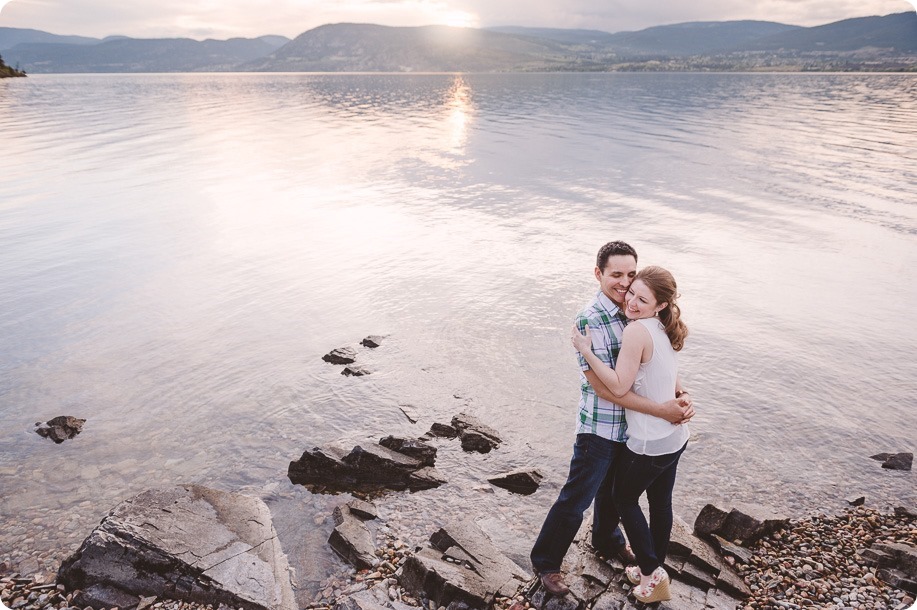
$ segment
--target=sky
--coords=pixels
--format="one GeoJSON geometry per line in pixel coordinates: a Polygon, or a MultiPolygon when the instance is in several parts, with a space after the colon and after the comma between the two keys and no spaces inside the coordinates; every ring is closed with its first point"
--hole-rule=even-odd
{"type": "Polygon", "coordinates": [[[110,35],[122,35],[140,38],[178,37],[223,39],[277,34],[292,38],[319,25],[344,22],[373,23],[396,26],[439,24],[469,27],[516,25],[535,27],[581,28],[616,32],[689,21],[764,20],[804,26],[820,25],[844,19],[917,10],[917,0],[695,0],[691,2],[674,2],[668,0],[141,0],[0,0],[0,27],[31,28],[64,35],[79,35],[100,38],[110,35]]]}

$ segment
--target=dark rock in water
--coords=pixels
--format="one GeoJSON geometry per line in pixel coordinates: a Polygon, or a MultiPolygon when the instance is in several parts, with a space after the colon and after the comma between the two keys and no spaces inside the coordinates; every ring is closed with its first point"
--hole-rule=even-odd
{"type": "Polygon", "coordinates": [[[376,560],[375,551],[376,549],[372,534],[360,518],[353,513],[349,506],[344,505],[334,508],[333,517],[336,525],[329,538],[330,547],[345,560],[359,570],[371,568],[376,560]]]}
{"type": "Polygon", "coordinates": [[[371,335],[364,338],[361,342],[361,344],[366,347],[373,348],[379,347],[385,337],[381,335],[371,335]]]}
{"type": "Polygon", "coordinates": [[[430,445],[420,439],[409,439],[389,436],[384,438],[380,439],[379,444],[392,450],[414,458],[418,460],[425,466],[433,466],[437,453],[437,448],[430,445]]]}
{"type": "Polygon", "coordinates": [[[865,502],[865,496],[859,495],[855,495],[847,498],[848,504],[852,506],[862,506],[865,502]]]}
{"type": "Polygon", "coordinates": [[[450,439],[458,437],[459,432],[457,429],[449,425],[440,423],[433,423],[428,434],[435,437],[450,438],[450,439]]]}
{"type": "Polygon", "coordinates": [[[358,445],[349,450],[340,443],[304,452],[301,459],[289,463],[288,474],[291,482],[330,492],[362,492],[367,493],[388,490],[418,490],[436,487],[444,482],[433,468],[427,467],[419,460],[374,443],[370,442],[363,445],[358,445]]]}
{"type": "Polygon", "coordinates": [[[492,484],[508,490],[512,492],[524,495],[529,495],[535,492],[538,488],[543,477],[537,470],[518,469],[513,471],[507,472],[487,480],[492,484]]]}
{"type": "Polygon", "coordinates": [[[371,371],[365,367],[361,365],[350,365],[352,366],[347,366],[343,369],[341,374],[345,376],[353,376],[357,377],[371,374],[371,371]]]}
{"type": "Polygon", "coordinates": [[[137,604],[140,596],[152,596],[202,604],[219,604],[249,610],[293,610],[296,606],[289,578],[288,565],[272,525],[270,511],[260,499],[194,486],[147,491],[116,506],[83,543],[77,552],[63,562],[57,580],[68,588],[88,591],[96,602],[86,602],[94,607],[127,607],[137,604]],[[117,599],[122,594],[131,597],[132,603],[117,599]]]}
{"type": "Polygon", "coordinates": [[[350,364],[356,361],[356,351],[349,347],[341,347],[333,350],[321,358],[325,361],[334,364],[350,364]]]}
{"type": "Polygon", "coordinates": [[[895,507],[894,512],[895,515],[901,517],[908,517],[913,519],[917,519],[917,506],[906,507],[904,506],[898,506],[900,507],[895,507]]]}
{"type": "Polygon", "coordinates": [[[59,444],[66,440],[72,439],[81,432],[83,425],[87,419],[81,419],[70,416],[58,416],[44,423],[46,424],[37,423],[35,432],[40,436],[52,439],[54,442],[59,444]]]}
{"type": "Polygon", "coordinates": [[[438,606],[450,607],[454,602],[458,608],[462,604],[474,609],[492,608],[496,596],[511,597],[530,576],[501,553],[473,521],[467,520],[443,527],[430,538],[431,546],[424,547],[408,558],[402,569],[401,584],[415,595],[427,597],[438,606]],[[449,552],[467,559],[461,563],[454,563],[445,559],[449,552]]]}
{"type": "Polygon", "coordinates": [[[891,456],[884,461],[881,468],[896,470],[909,471],[912,469],[913,457],[913,453],[900,453],[891,456]]]}
{"type": "Polygon", "coordinates": [[[787,525],[790,519],[773,515],[766,507],[754,505],[745,505],[740,508],[734,508],[728,513],[708,504],[697,517],[694,528],[698,534],[709,539],[714,534],[727,540],[747,546],[787,525]]]}
{"type": "Polygon", "coordinates": [[[486,453],[498,447],[502,441],[496,431],[480,422],[477,418],[464,413],[452,417],[451,424],[458,432],[463,450],[468,451],[475,451],[481,453],[486,453]]]}

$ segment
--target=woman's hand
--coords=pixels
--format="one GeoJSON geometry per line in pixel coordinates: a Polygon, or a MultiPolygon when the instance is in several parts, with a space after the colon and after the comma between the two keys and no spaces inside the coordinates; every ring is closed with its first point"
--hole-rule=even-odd
{"type": "Polygon", "coordinates": [[[571,338],[573,345],[577,351],[584,354],[592,349],[592,342],[590,332],[588,325],[585,328],[585,335],[581,334],[576,325],[573,326],[571,338]]]}

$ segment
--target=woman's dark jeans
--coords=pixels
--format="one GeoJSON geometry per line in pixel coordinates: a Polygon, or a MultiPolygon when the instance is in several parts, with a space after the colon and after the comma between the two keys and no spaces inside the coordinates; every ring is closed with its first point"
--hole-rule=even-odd
{"type": "Polygon", "coordinates": [[[614,467],[615,461],[621,457],[625,448],[624,443],[610,441],[593,434],[578,434],[576,440],[568,478],[558,497],[547,516],[531,553],[531,560],[536,573],[543,574],[559,571],[564,557],[582,523],[584,512],[595,499],[592,542],[597,552],[611,554],[626,544],[622,532],[618,526],[620,521],[612,498],[614,467]]]}
{"type": "Polygon", "coordinates": [[[642,573],[648,575],[665,562],[673,521],[672,497],[678,462],[688,443],[675,453],[658,456],[639,455],[627,449],[618,458],[614,482],[614,500],[623,526],[642,573]],[[637,501],[645,490],[649,506],[650,519],[649,525],[637,501]]]}

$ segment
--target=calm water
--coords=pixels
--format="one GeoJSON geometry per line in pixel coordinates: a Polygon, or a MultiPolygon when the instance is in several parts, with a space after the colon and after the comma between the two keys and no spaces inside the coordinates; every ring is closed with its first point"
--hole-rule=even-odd
{"type": "Polygon", "coordinates": [[[438,465],[450,484],[436,490],[381,500],[381,511],[409,537],[422,537],[447,516],[470,511],[521,563],[567,471],[577,399],[577,372],[567,333],[574,313],[594,294],[594,251],[609,239],[626,239],[641,253],[640,263],[668,266],[678,279],[690,335],[681,368],[699,408],[676,490],[676,511],[690,522],[705,503],[759,502],[793,514],[840,510],[855,492],[882,508],[916,500],[914,473],[884,471],[869,455],[917,449],[914,304],[917,300],[917,86],[916,75],[233,75],[41,75],[0,81],[0,519],[0,560],[37,556],[50,569],[118,502],[149,487],[191,482],[256,494],[269,502],[307,600],[340,565],[325,548],[336,498],[311,494],[286,480],[286,465],[306,449],[341,438],[417,435],[464,409],[504,433],[504,446],[490,455],[463,454],[455,442],[441,441],[438,465]],[[372,333],[389,335],[382,348],[359,356],[376,374],[348,379],[320,356],[372,333]],[[488,475],[524,465],[547,475],[540,491],[528,498],[481,491],[488,475]],[[82,435],[59,446],[33,434],[34,423],[63,413],[89,419],[82,435]],[[412,426],[398,406],[410,404],[420,420],[412,426]]]}

